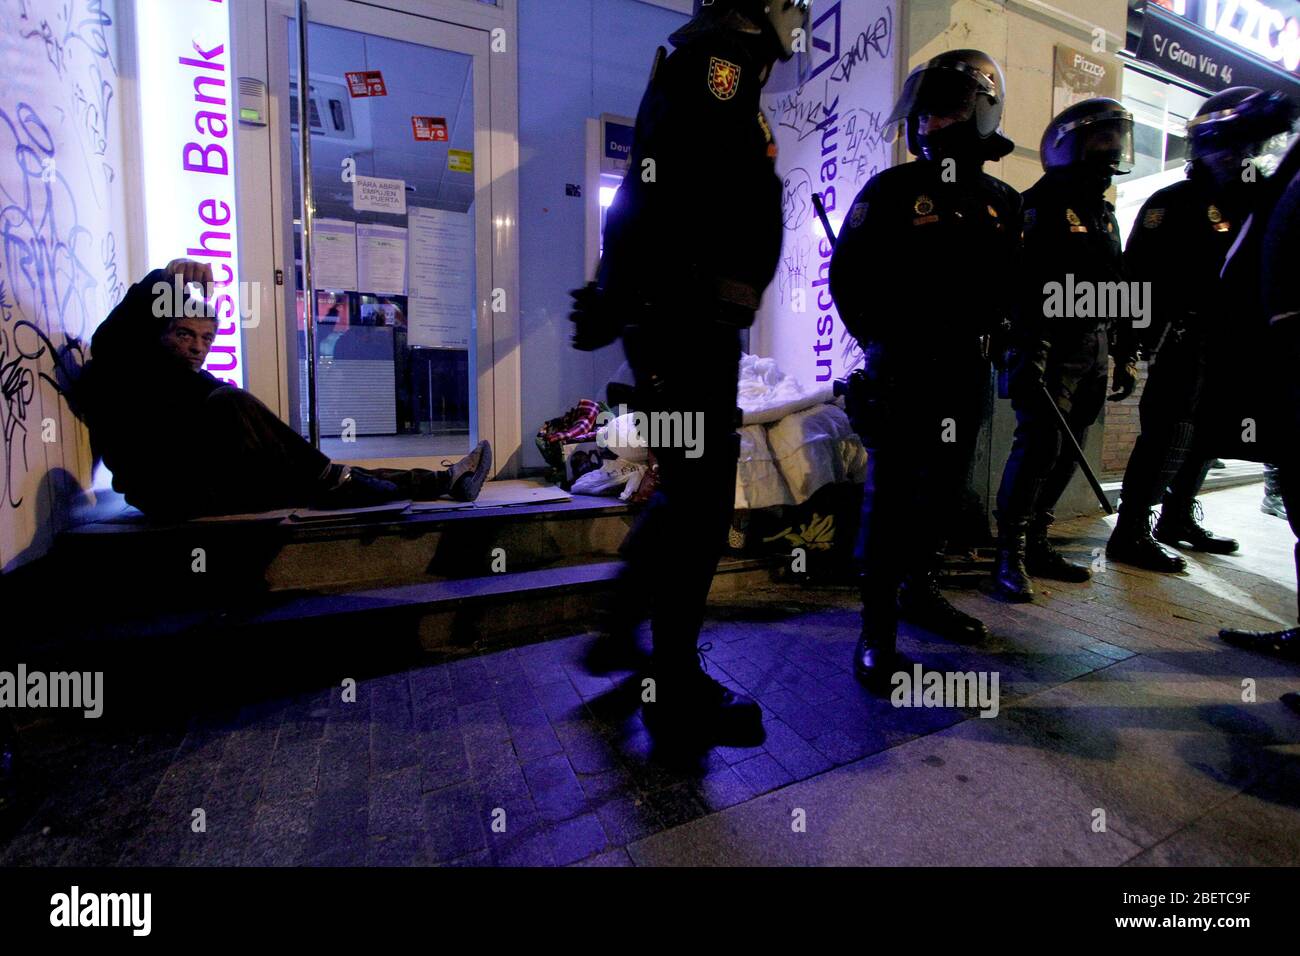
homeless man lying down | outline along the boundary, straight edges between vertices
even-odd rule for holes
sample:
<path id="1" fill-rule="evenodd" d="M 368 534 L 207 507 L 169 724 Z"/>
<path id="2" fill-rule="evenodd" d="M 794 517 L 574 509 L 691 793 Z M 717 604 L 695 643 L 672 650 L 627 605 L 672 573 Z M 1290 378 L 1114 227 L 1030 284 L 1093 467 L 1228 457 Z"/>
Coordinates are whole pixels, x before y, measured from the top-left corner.
<path id="1" fill-rule="evenodd" d="M 74 404 L 88 425 L 93 451 L 113 473 L 113 487 L 150 518 L 173 521 L 212 515 L 249 513 L 296 507 L 335 509 L 367 507 L 405 499 L 430 500 L 444 496 L 463 501 L 475 500 L 491 467 L 491 445 L 481 441 L 468 456 L 442 469 L 366 469 L 332 462 L 247 391 L 223 383 L 202 368 L 215 338 L 219 318 L 210 296 L 202 297 L 193 284 L 212 291 L 211 265 L 178 259 L 136 283 L 93 335 L 90 360 L 75 388 Z"/>

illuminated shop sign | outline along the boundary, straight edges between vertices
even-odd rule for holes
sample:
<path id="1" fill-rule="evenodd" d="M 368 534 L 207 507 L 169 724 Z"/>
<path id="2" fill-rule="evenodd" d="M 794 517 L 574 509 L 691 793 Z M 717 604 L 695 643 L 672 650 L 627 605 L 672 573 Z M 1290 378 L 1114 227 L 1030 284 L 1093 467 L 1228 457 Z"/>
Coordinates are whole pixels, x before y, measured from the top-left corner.
<path id="1" fill-rule="evenodd" d="M 1292 73 L 1300 73 L 1300 16 L 1283 12 L 1278 6 L 1259 0 L 1166 0 L 1162 2 L 1149 4 L 1148 9 L 1157 5 L 1193 21 L 1206 30 L 1236 46 L 1263 58 Z"/>
<path id="2" fill-rule="evenodd" d="M 1213 93 L 1234 86 L 1253 86 L 1265 89 L 1283 90 L 1300 102 L 1300 79 L 1280 67 L 1248 53 L 1219 35 L 1200 28 L 1186 18 L 1177 16 L 1163 8 L 1148 5 L 1145 16 L 1143 33 L 1136 56 Z M 1223 6 L 1222 0 L 1217 0 L 1217 6 Z"/>
<path id="3" fill-rule="evenodd" d="M 205 367 L 218 378 L 241 387 L 244 383 L 241 326 L 234 140 L 237 79 L 234 75 L 228 0 L 136 0 L 137 48 L 139 52 L 141 139 L 148 261 L 152 269 L 183 257 L 212 263 L 217 295 L 214 301 L 218 322 L 216 340 Z"/>

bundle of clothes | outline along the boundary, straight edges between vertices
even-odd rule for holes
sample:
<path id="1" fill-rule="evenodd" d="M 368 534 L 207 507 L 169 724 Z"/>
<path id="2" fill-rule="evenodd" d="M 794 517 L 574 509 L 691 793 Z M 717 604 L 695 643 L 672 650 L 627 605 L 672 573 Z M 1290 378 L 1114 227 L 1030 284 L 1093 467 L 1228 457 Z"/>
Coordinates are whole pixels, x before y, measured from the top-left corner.
<path id="1" fill-rule="evenodd" d="M 861 484 L 865 477 L 866 451 L 832 392 L 831 382 L 807 390 L 793 377 L 782 372 L 773 359 L 746 354 L 741 360 L 738 402 L 743 414 L 735 506 L 739 511 L 802 505 L 823 487 L 842 483 Z M 576 494 L 618 496 L 625 500 L 644 500 L 652 493 L 655 477 L 653 453 L 640 429 L 636 412 L 613 408 L 584 399 L 564 415 L 544 423 L 537 436 L 538 447 L 551 470 L 551 478 Z M 615 384 L 630 384 L 630 372 L 625 365 L 615 377 Z"/>

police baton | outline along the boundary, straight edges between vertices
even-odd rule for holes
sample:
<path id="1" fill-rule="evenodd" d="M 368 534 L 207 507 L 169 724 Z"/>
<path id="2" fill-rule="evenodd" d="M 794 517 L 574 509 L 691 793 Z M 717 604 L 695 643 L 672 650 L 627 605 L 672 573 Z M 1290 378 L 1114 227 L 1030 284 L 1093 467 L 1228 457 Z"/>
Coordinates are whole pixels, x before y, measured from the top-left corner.
<path id="1" fill-rule="evenodd" d="M 826 233 L 832 248 L 836 245 L 837 238 L 824 206 L 821 193 L 812 193 L 812 203 Z"/>
<path id="2" fill-rule="evenodd" d="M 1059 429 L 1070 447 L 1077 463 L 1097 498 L 1104 512 L 1108 515 L 1113 515 L 1114 511 L 1099 481 L 1087 461 L 1084 452 L 1072 432 L 1064 416 L 1046 385 L 1039 386 L 1043 397 L 1054 413 Z"/>

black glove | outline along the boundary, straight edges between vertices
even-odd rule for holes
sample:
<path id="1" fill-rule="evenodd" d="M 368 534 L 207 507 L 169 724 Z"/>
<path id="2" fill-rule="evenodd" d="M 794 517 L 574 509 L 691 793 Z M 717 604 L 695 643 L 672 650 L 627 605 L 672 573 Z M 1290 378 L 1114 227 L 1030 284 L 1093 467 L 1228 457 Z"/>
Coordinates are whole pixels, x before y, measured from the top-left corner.
<path id="1" fill-rule="evenodd" d="M 622 330 L 622 323 L 613 315 L 605 295 L 592 281 L 580 289 L 571 290 L 570 294 L 574 301 L 574 307 L 569 317 L 574 326 L 571 342 L 575 349 L 587 352 L 594 351 L 610 344 L 618 338 Z"/>
<path id="2" fill-rule="evenodd" d="M 891 415 L 891 396 L 893 391 L 884 350 L 869 344 L 864 350 L 865 355 L 864 366 L 850 373 L 847 380 L 847 391 L 845 397 L 845 410 L 855 431 L 867 448 L 877 448 L 886 443 Z"/>
<path id="3" fill-rule="evenodd" d="M 1041 389 L 1044 384 L 1047 365 L 1048 349 L 1046 343 L 1037 343 L 1026 346 L 1019 346 L 1011 350 L 1007 360 L 1007 365 L 1009 372 L 1007 393 L 1010 398 L 1023 400 Z"/>
<path id="4" fill-rule="evenodd" d="M 1116 390 L 1108 396 L 1108 401 L 1115 402 L 1123 401 L 1132 395 L 1138 385 L 1138 370 L 1136 360 L 1130 357 L 1116 357 L 1112 381 L 1112 387 Z"/>

